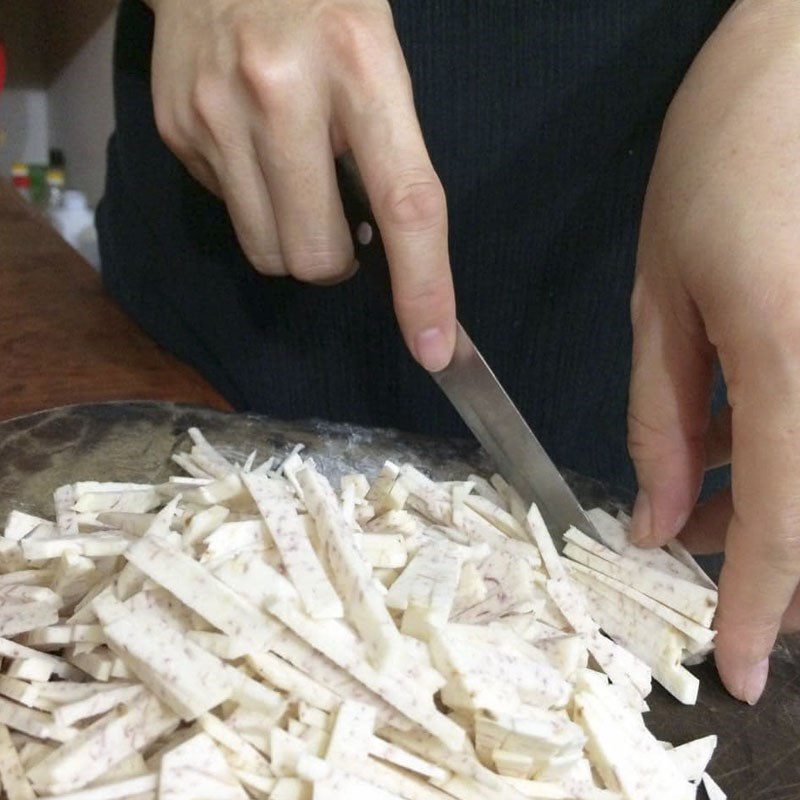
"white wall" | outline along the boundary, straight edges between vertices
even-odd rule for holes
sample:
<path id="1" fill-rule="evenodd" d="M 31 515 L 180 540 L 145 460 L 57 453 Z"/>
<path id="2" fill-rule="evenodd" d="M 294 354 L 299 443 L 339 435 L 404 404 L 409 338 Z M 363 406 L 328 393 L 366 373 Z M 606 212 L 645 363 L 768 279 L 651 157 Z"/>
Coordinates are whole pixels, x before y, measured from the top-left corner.
<path id="1" fill-rule="evenodd" d="M 61 148 L 65 152 L 69 186 L 86 192 L 91 205 L 95 206 L 102 194 L 105 176 L 105 154 L 107 140 L 113 129 L 112 56 L 115 15 L 112 15 L 61 71 L 47 90 L 49 113 L 49 142 L 51 147 Z"/>
<path id="2" fill-rule="evenodd" d="M 48 105 L 47 94 L 44 89 L 6 89 L 0 96 L 0 128 L 5 133 L 4 141 L 0 149 L 0 175 L 9 176 L 12 164 L 16 161 L 46 163 L 48 159 Z"/>

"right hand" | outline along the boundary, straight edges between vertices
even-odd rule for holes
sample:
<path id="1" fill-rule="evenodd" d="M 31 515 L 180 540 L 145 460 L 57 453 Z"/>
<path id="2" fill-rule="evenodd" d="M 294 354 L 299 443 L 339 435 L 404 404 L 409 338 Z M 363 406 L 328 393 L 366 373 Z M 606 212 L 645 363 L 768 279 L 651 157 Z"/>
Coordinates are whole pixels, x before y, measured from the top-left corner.
<path id="1" fill-rule="evenodd" d="M 447 243 L 447 213 L 443 189 L 429 158 L 414 107 L 409 77 L 387 0 L 148 0 L 156 15 L 152 86 L 156 121 L 161 137 L 197 180 L 225 201 L 244 254 L 259 272 L 273 276 L 289 275 L 308 282 L 333 283 L 350 276 L 354 266 L 352 244 L 337 186 L 334 159 L 350 150 L 358 165 L 388 254 L 395 310 L 407 345 L 420 363 L 432 372 L 444 368 L 451 358 L 455 339 L 455 305 Z"/>

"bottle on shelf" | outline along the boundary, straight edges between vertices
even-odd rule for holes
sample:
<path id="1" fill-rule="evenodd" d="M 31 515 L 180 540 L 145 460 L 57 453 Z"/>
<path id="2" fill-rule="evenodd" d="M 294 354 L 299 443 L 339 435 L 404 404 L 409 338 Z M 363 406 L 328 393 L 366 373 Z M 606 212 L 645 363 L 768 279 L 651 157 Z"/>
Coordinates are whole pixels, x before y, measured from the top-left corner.
<path id="1" fill-rule="evenodd" d="M 61 236 L 75 249 L 83 252 L 87 238 L 91 236 L 94 226 L 94 214 L 88 204 L 87 199 L 84 193 L 76 190 L 64 190 L 63 199 L 60 207 L 52 210 L 49 214 L 52 223 Z"/>
<path id="2" fill-rule="evenodd" d="M 46 211 L 49 217 L 52 212 L 62 208 L 64 203 L 65 181 L 65 174 L 63 169 L 51 166 L 46 173 L 45 179 L 47 190 L 47 198 Z"/>
<path id="3" fill-rule="evenodd" d="M 29 162 L 27 165 L 30 178 L 30 188 L 31 202 L 41 210 L 46 210 L 47 190 L 45 176 L 48 168 L 48 164 Z"/>
<path id="4" fill-rule="evenodd" d="M 11 171 L 12 185 L 26 201 L 30 202 L 32 198 L 31 193 L 31 179 L 29 169 L 27 164 L 21 162 L 13 163 Z"/>
<path id="5" fill-rule="evenodd" d="M 50 148 L 48 153 L 49 167 L 60 169 L 64 171 L 66 170 L 66 161 L 64 151 L 59 148 Z"/>

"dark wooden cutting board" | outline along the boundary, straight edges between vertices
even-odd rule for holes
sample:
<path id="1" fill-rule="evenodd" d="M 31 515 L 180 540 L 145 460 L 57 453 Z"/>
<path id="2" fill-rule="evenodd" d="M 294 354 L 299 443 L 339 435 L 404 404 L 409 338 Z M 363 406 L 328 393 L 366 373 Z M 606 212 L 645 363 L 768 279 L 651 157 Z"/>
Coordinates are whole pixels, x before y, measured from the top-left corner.
<path id="1" fill-rule="evenodd" d="M 445 442 L 400 434 L 396 432 L 314 422 L 281 423 L 256 415 L 233 414 L 163 403 L 112 403 L 61 408 L 0 423 L 0 521 L 13 507 L 52 517 L 52 491 L 61 484 L 88 479 L 154 482 L 178 472 L 170 462 L 170 454 L 185 448 L 187 427 L 197 426 L 227 454 L 242 457 L 257 447 L 261 458 L 286 452 L 293 444 L 303 443 L 330 478 L 354 469 L 373 474 L 386 458 L 420 464 L 439 479 L 463 478 L 471 471 L 489 473 L 492 469 L 488 459 L 471 442 Z M 784 638 L 774 652 L 771 679 L 762 702 L 753 709 L 735 701 L 722 688 L 712 663 L 695 669 L 701 680 L 700 698 L 696 707 L 683 707 L 656 686 L 649 700 L 648 724 L 658 737 L 676 744 L 715 732 L 721 739 L 710 771 L 733 800 L 800 800 L 800 639 Z M 593 481 L 570 475 L 566 476 L 585 506 L 602 505 L 610 510 L 617 504 L 611 493 Z"/>

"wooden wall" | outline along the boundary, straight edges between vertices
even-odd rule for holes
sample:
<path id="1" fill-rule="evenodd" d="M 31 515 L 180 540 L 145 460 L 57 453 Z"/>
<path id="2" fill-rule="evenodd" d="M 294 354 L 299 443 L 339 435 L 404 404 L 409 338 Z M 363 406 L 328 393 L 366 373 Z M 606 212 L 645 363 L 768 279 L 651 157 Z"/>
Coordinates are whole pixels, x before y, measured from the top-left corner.
<path id="1" fill-rule="evenodd" d="M 11 88 L 47 88 L 63 67 L 108 17 L 117 4 L 117 0 L 0 0 L 0 37 L 5 43 L 9 64 L 7 85 Z"/>

